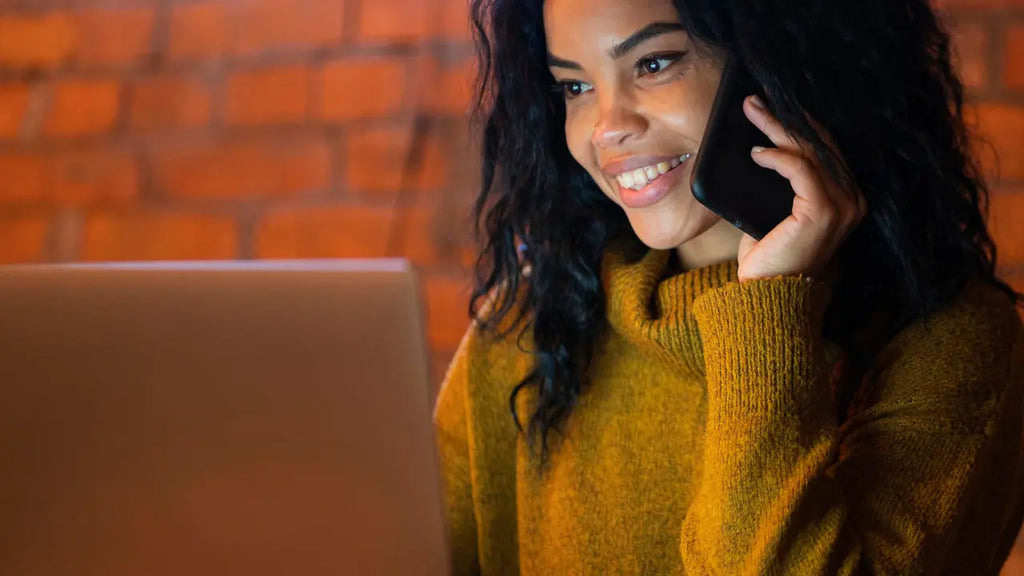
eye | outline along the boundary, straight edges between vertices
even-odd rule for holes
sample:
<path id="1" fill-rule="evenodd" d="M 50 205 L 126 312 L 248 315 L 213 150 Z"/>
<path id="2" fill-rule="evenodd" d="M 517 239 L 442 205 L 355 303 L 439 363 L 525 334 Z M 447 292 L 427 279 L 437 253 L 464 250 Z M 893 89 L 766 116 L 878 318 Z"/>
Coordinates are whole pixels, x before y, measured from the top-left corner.
<path id="1" fill-rule="evenodd" d="M 669 54 L 661 54 L 646 56 L 640 59 L 637 63 L 637 69 L 641 75 L 655 75 L 663 71 L 681 58 L 683 54 L 675 53 Z"/>
<path id="2" fill-rule="evenodd" d="M 562 93 L 566 100 L 572 100 L 582 95 L 593 88 L 592 86 L 586 83 L 578 81 L 566 81 L 558 83 L 557 88 Z"/>

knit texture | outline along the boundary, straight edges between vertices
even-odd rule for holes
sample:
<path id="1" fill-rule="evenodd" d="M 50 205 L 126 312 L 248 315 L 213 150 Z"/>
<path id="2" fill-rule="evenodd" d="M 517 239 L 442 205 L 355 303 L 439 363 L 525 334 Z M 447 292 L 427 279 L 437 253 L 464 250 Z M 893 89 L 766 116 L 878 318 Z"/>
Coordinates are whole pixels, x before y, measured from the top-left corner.
<path id="1" fill-rule="evenodd" d="M 444 481 L 454 575 L 631 575 L 998 574 L 1023 518 L 1024 471 L 1021 439 L 1024 408 L 1024 327 L 1006 296 L 979 281 L 930 320 L 907 327 L 883 348 L 862 386 L 849 419 L 838 422 L 833 377 L 841 349 L 820 337 L 823 319 L 832 296 L 828 286 L 808 277 L 783 277 L 737 282 L 735 260 L 669 276 L 669 251 L 651 250 L 634 263 L 613 247 L 601 263 L 609 329 L 598 341 L 590 382 L 560 434 L 552 434 L 550 460 L 542 471 L 507 408 L 510 392 L 533 367 L 528 336 L 499 338 L 472 325 L 452 363 L 438 398 L 435 421 Z M 536 398 L 530 387 L 516 400 L 520 415 L 529 415 Z"/>

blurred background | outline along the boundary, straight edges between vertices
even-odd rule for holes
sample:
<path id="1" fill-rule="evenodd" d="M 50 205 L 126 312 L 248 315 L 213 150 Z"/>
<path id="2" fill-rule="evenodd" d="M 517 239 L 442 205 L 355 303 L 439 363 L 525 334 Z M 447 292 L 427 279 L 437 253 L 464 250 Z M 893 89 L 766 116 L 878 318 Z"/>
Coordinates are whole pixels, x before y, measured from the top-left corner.
<path id="1" fill-rule="evenodd" d="M 406 256 L 422 274 L 435 386 L 468 324 L 466 306 L 473 249 L 467 215 L 475 189 L 477 162 L 466 113 L 475 65 L 464 0 L 0 0 L 0 263 L 127 260 L 309 258 Z M 993 192 L 990 222 L 1000 251 L 1000 271 L 1020 291 L 1024 284 L 1024 0 L 941 0 L 938 7 L 955 32 L 957 61 L 968 89 L 969 122 L 988 145 L 978 146 Z M 1024 564 L 1013 559 L 1004 574 L 1024 574 Z"/>
<path id="2" fill-rule="evenodd" d="M 476 170 L 469 144 L 465 114 L 470 97 L 474 64 L 465 0 L 29 0 L 0 0 L 0 262 L 361 257 L 405 256 L 418 265 L 424 289 L 435 378 L 439 380 L 467 325 L 465 273 L 471 252 L 466 216 Z"/>

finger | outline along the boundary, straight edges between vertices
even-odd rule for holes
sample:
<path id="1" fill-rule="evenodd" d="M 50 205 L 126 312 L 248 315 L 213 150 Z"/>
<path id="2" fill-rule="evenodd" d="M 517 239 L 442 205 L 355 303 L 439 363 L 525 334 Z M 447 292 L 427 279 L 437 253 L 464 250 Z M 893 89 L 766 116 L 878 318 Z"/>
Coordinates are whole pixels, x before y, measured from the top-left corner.
<path id="1" fill-rule="evenodd" d="M 816 206 L 826 206 L 830 211 L 834 210 L 835 200 L 823 182 L 816 166 L 807 158 L 797 153 L 777 148 L 763 148 L 755 147 L 751 152 L 751 156 L 755 163 L 765 168 L 773 169 L 789 181 L 796 195 Z"/>
<path id="2" fill-rule="evenodd" d="M 824 185 L 825 190 L 835 203 L 851 202 L 861 204 L 860 192 L 856 189 L 852 174 L 843 156 L 839 151 L 836 140 L 824 126 L 809 114 L 805 112 L 805 118 L 834 154 L 839 163 L 839 169 L 844 172 L 848 179 L 845 184 L 841 181 L 836 181 L 825 168 L 812 145 L 797 135 L 788 133 L 778 119 L 765 107 L 759 107 L 760 97 L 750 96 L 744 100 L 744 110 L 749 119 L 781 149 L 786 150 L 807 158 L 818 171 L 818 176 Z"/>
<path id="3" fill-rule="evenodd" d="M 779 120 L 765 107 L 759 106 L 760 98 L 756 96 L 750 96 L 745 99 L 743 105 L 744 111 L 748 119 L 764 133 L 777 147 L 794 152 L 800 153 L 811 148 L 797 136 L 789 134 Z"/>
<path id="4" fill-rule="evenodd" d="M 842 160 L 842 156 L 839 152 L 838 144 L 832 135 L 824 126 L 808 113 L 804 112 L 804 116 L 807 121 L 827 146 Z"/>
<path id="5" fill-rule="evenodd" d="M 836 181 L 824 167 L 812 145 L 799 136 L 788 134 L 779 120 L 765 107 L 759 107 L 756 102 L 760 99 L 755 96 L 750 96 L 744 100 L 744 110 L 749 119 L 760 129 L 782 150 L 799 156 L 809 161 L 811 166 L 800 166 L 794 158 L 784 162 L 778 172 L 789 179 L 794 186 L 794 191 L 807 193 L 822 192 L 831 200 L 827 204 L 833 207 L 844 207 L 850 204 L 850 209 L 839 208 L 843 212 L 849 212 L 857 215 L 858 223 L 867 212 L 866 199 L 857 186 L 845 157 L 840 152 L 836 139 L 825 127 L 808 113 L 803 116 L 834 155 L 839 164 L 838 169 L 845 173 L 846 180 Z M 803 180 L 816 180 L 819 186 L 798 191 L 796 182 L 784 173 L 796 174 L 808 168 L 813 168 L 816 177 L 806 176 Z M 820 197 L 817 202 L 826 202 L 825 197 Z"/>
<path id="6" fill-rule="evenodd" d="M 760 98 L 753 94 L 744 101 L 744 109 L 749 119 L 780 148 L 799 153 L 807 157 L 818 167 L 824 167 L 814 146 L 804 138 L 792 131 L 788 131 L 767 107 L 759 106 Z M 826 145 L 835 155 L 839 163 L 839 169 L 849 172 L 845 159 L 839 151 L 835 138 L 815 119 L 809 114 L 805 112 L 804 117 Z"/>
<path id="7" fill-rule="evenodd" d="M 808 113 L 805 113 L 805 118 L 825 144 L 831 151 L 838 163 L 838 169 L 844 174 L 840 175 L 848 179 L 852 184 L 853 178 L 853 174 L 845 157 L 841 152 L 836 139 L 825 127 Z"/>
<path id="8" fill-rule="evenodd" d="M 840 169 L 846 171 L 848 175 L 852 173 L 844 156 L 841 152 L 836 139 L 823 125 L 808 113 L 805 112 L 804 116 L 807 121 L 826 145 L 832 152 L 838 161 Z"/>

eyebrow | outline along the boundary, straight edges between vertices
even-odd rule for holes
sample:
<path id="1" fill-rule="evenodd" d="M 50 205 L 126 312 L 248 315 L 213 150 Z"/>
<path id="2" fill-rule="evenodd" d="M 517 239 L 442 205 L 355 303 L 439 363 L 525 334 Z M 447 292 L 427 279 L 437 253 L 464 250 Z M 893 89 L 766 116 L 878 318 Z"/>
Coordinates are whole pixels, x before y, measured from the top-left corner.
<path id="1" fill-rule="evenodd" d="M 634 33 L 611 49 L 608 53 L 614 59 L 619 59 L 644 42 L 662 34 L 686 30 L 680 23 L 656 22 L 648 25 Z M 549 52 L 547 56 L 548 66 L 578 70 L 583 69 L 578 63 L 555 56 Z"/>

